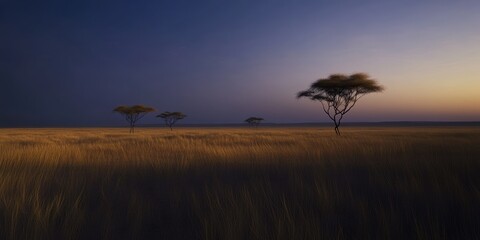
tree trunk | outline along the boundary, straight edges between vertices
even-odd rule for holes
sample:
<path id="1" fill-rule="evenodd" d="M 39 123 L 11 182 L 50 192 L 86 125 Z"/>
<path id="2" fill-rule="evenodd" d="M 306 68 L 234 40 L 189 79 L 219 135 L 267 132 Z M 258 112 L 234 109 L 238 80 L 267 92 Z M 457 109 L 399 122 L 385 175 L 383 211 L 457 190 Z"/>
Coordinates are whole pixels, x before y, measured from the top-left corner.
<path id="1" fill-rule="evenodd" d="M 336 122 L 335 123 L 335 131 L 336 135 L 340 136 L 341 135 L 340 132 L 339 128 L 340 124 Z"/>

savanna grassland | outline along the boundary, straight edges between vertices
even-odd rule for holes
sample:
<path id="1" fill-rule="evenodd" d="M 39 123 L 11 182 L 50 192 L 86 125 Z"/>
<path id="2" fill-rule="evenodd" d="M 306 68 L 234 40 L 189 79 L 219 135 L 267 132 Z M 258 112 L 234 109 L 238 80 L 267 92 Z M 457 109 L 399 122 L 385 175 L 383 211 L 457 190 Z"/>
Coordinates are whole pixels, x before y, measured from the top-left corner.
<path id="1" fill-rule="evenodd" d="M 128 129 L 0 129 L 0 239 L 298 239 L 480 239 L 480 127 L 345 128 L 339 138 L 331 128 L 261 128 L 256 129 L 242 128 L 189 128 L 169 130 L 156 128 L 138 128 L 135 134 L 128 134 Z"/>

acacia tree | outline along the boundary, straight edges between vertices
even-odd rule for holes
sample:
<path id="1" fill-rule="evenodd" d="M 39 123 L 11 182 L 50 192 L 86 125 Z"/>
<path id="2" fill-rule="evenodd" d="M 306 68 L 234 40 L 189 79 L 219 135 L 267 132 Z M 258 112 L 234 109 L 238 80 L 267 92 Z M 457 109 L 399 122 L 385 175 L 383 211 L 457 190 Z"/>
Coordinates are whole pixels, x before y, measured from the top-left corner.
<path id="1" fill-rule="evenodd" d="M 324 111 L 335 124 L 335 133 L 340 136 L 340 132 L 339 128 L 344 115 L 350 111 L 361 97 L 369 93 L 380 92 L 384 90 L 383 86 L 378 85 L 376 80 L 371 79 L 366 73 L 357 73 L 349 76 L 340 74 L 334 74 L 325 79 L 320 79 L 311 84 L 309 89 L 302 91 L 297 94 L 297 98 L 306 97 L 312 100 L 319 101 L 322 105 Z"/>
<path id="2" fill-rule="evenodd" d="M 256 127 L 264 120 L 263 118 L 255 117 L 250 117 L 246 119 L 245 122 L 246 122 L 250 125 Z"/>
<path id="3" fill-rule="evenodd" d="M 162 118 L 163 118 L 165 122 L 166 126 L 170 128 L 170 130 L 173 130 L 173 126 L 177 121 L 182 119 L 186 117 L 186 115 L 180 112 L 164 112 L 159 115 L 156 116 Z"/>
<path id="4" fill-rule="evenodd" d="M 134 133 L 134 129 L 136 122 L 144 117 L 147 113 L 155 111 L 155 109 L 151 107 L 140 105 L 136 105 L 132 106 L 119 106 L 112 110 L 115 112 L 117 112 L 124 116 L 130 127 L 130 133 Z"/>

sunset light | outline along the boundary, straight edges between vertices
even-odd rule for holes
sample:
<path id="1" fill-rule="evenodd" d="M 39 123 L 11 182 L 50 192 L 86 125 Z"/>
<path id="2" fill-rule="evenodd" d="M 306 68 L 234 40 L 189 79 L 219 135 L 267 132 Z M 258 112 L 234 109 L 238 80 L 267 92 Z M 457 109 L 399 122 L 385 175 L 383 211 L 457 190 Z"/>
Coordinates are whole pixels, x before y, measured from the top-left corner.
<path id="1" fill-rule="evenodd" d="M 365 1 L 348 3 L 336 2 L 260 1 L 172 3 L 168 2 L 135 3 L 131 2 L 78 2 L 74 4 L 48 1 L 43 4 L 24 5 L 19 2 L 3 3 L 1 51 L 3 92 L 3 110 L 0 114 L 0 126 L 70 126 L 74 125 L 99 126 L 118 124 L 118 120 L 107 111 L 116 105 L 139 102 L 154 106 L 160 110 L 179 109 L 190 114 L 184 123 L 238 123 L 248 114 L 262 114 L 271 123 L 326 122 L 327 118 L 311 114 L 318 109 L 313 105 L 305 106 L 294 98 L 295 93 L 317 79 L 336 73 L 366 72 L 386 87 L 385 94 L 367 97 L 347 121 L 393 121 L 397 120 L 460 121 L 478 121 L 480 117 L 480 67 L 480 31 L 480 4 L 473 2 L 445 2 L 441 4 L 427 1 L 410 3 L 402 2 Z M 144 120 L 149 124 L 158 122 L 153 115 Z"/>
<path id="2" fill-rule="evenodd" d="M 40 0 L 0 0 L 0 239 L 86 239 L 244 240 L 393 239 L 480 239 L 480 1 L 470 0 L 360 0 Z"/>

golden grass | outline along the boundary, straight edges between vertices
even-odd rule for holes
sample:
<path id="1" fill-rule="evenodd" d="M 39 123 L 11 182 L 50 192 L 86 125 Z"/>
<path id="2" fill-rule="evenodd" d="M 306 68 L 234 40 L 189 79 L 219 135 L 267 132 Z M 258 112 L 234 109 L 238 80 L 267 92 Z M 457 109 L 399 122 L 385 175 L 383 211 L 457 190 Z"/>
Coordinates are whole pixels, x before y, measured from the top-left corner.
<path id="1" fill-rule="evenodd" d="M 471 127 L 431 128 L 373 128 L 344 128 L 341 137 L 337 137 L 331 128 L 190 128 L 170 130 L 153 128 L 138 128 L 135 134 L 129 134 L 127 129 L 0 129 L 0 218 L 0 233 L 2 238 L 21 239 L 49 239 L 56 238 L 79 239 L 157 238 L 164 239 L 233 239 L 404 238 L 480 238 L 480 176 L 480 128 Z"/>
<path id="2" fill-rule="evenodd" d="M 0 164 L 25 164 L 46 165 L 71 164 L 76 165 L 107 164 L 111 166 L 135 166 L 142 165 L 154 167 L 172 166 L 181 168 L 193 165 L 212 164 L 224 165 L 235 164 L 270 164 L 280 162 L 291 164 L 300 163 L 320 163 L 331 160 L 362 159 L 370 161 L 385 157 L 391 160 L 410 156 L 411 150 L 420 154 L 435 155 L 435 149 L 440 150 L 439 154 L 446 154 L 453 155 L 476 149 L 480 128 L 451 128 L 447 129 L 435 128 L 376 128 L 346 129 L 344 136 L 338 137 L 332 134 L 330 128 L 302 128 L 230 129 L 226 128 L 198 129 L 179 129 L 172 131 L 161 129 L 149 129 L 141 128 L 133 135 L 122 129 L 0 129 Z"/>

